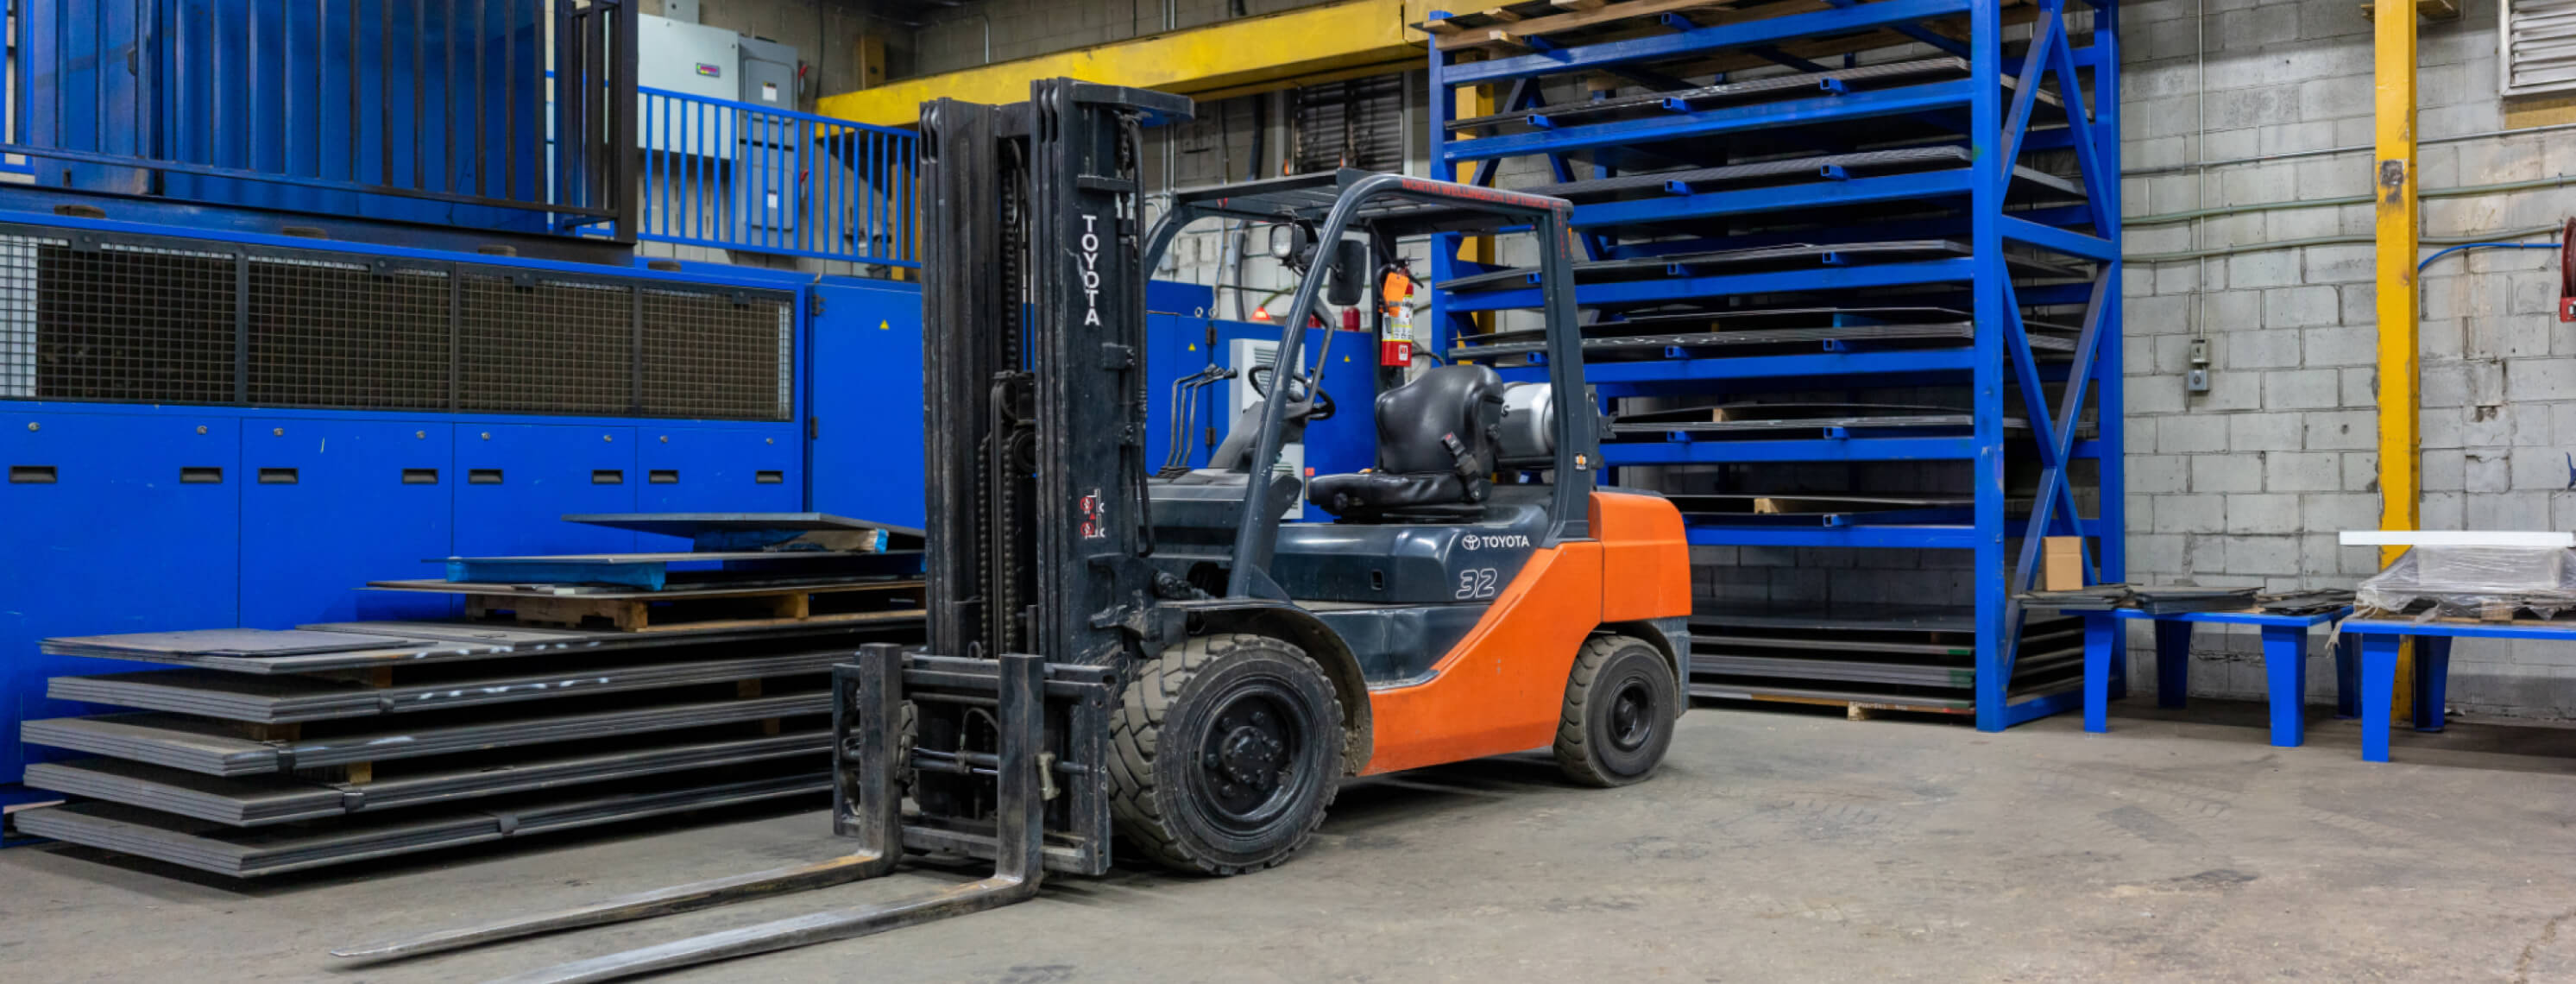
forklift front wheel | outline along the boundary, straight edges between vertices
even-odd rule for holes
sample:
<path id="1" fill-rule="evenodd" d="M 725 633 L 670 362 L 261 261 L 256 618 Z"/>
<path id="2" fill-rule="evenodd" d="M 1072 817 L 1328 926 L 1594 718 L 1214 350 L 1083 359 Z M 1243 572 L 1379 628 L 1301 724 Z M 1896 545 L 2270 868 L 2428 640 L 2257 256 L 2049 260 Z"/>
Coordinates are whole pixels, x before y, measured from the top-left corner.
<path id="1" fill-rule="evenodd" d="M 1629 635 L 1604 635 L 1591 638 L 1582 648 L 1568 681 L 1554 754 L 1564 772 L 1576 782 L 1601 788 L 1624 785 L 1646 779 L 1662 760 L 1670 743 L 1680 701 L 1679 688 L 1669 664 L 1652 644 Z"/>
<path id="2" fill-rule="evenodd" d="M 1321 822 L 1342 771 L 1342 715 L 1331 684 L 1318 665 L 1298 647 L 1276 638 L 1250 634 L 1221 634 L 1194 638 L 1145 665 L 1127 687 L 1112 720 L 1111 803 L 1125 839 L 1156 861 L 1184 872 L 1231 875 L 1277 865 L 1301 848 Z"/>

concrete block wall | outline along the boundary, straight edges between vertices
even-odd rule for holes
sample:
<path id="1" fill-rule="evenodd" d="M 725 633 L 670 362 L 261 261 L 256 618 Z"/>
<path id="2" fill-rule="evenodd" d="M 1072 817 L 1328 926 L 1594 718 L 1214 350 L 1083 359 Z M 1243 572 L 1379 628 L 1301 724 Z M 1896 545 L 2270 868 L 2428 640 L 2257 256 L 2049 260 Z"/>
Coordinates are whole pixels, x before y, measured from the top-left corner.
<path id="1" fill-rule="evenodd" d="M 2277 588 L 2351 586 L 2379 569 L 2375 550 L 2336 546 L 2337 531 L 2378 526 L 2373 215 L 2367 204 L 2267 210 L 2255 206 L 2369 194 L 2373 157 L 2367 151 L 2128 176 L 2123 201 L 2130 217 L 2208 208 L 2247 209 L 2186 224 L 2133 227 L 2124 248 L 2132 256 L 2347 236 L 2362 242 L 2247 250 L 2184 262 L 2129 262 L 2124 286 L 2129 576 L 2134 583 Z M 2421 329 L 2424 526 L 2437 529 L 2565 529 L 2576 518 L 2576 327 L 2556 322 L 2557 256 L 2552 250 L 2480 250 L 2444 257 L 2424 273 Z M 2372 30 L 2355 3 L 2338 0 L 2155 0 L 2124 5 L 2123 165 L 2132 170 L 2372 144 Z M 2461 20 L 2422 26 L 2419 139 L 2433 141 L 2500 130 L 2507 108 L 2497 94 L 2496 0 L 2468 0 Z M 2454 650 L 2453 708 L 2501 716 L 2576 717 L 2576 661 L 2465 641 Z M 2576 161 L 2576 132 L 2554 131 L 2425 144 L 2420 182 L 2427 192 L 2569 174 Z M 2576 212 L 2576 189 L 2425 199 L 2425 236 L 2461 236 L 2555 225 Z M 2205 632 L 2195 654 L 2194 693 L 2251 698 L 2265 692 L 2254 636 Z M 2193 341 L 2208 342 L 2211 389 L 2187 393 L 2183 379 Z M 2321 647 L 2309 672 L 2313 700 L 2330 696 L 2333 679 Z M 2142 625 L 2131 640 L 2142 671 L 2149 641 Z M 2131 675 L 2152 689 L 2152 672 Z"/>

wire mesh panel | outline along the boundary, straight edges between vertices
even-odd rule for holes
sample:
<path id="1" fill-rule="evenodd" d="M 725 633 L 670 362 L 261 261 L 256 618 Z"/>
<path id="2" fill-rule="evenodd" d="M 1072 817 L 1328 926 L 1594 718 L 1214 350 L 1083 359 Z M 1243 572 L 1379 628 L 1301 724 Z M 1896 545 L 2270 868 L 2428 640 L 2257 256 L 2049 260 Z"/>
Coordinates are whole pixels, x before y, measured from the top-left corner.
<path id="1" fill-rule="evenodd" d="M 36 397 L 44 399 L 190 403 L 228 402 L 235 399 L 236 309 L 235 257 L 228 254 L 106 243 L 93 248 L 56 244 L 38 247 Z"/>
<path id="2" fill-rule="evenodd" d="M 466 410 L 609 415 L 627 414 L 635 409 L 635 314 L 630 287 L 558 280 L 529 280 L 468 273 L 462 283 L 458 349 L 459 408 Z"/>
<path id="3" fill-rule="evenodd" d="M 647 289 L 643 294 L 643 413 L 656 416 L 783 420 L 791 415 L 790 369 L 793 355 L 792 306 L 781 299 L 739 299 L 721 294 Z"/>
<path id="4" fill-rule="evenodd" d="M 265 406 L 443 409 L 450 405 L 450 278 L 444 271 L 394 268 L 381 271 L 366 264 L 253 256 L 248 263 L 249 402 Z"/>
<path id="5" fill-rule="evenodd" d="M 38 250 L 43 245 L 61 245 L 61 241 L 11 235 L 0 236 L 0 398 L 34 398 L 37 388 L 38 320 L 37 316 Z"/>
<path id="6" fill-rule="evenodd" d="M 792 418 L 796 295 L 787 291 L 698 288 L 612 275 L 574 276 L 491 265 L 260 246 L 247 255 L 201 248 L 181 238 L 68 233 L 54 236 L 39 227 L 0 225 L 0 399 L 222 404 L 365 410 L 437 410 L 778 421 Z"/>

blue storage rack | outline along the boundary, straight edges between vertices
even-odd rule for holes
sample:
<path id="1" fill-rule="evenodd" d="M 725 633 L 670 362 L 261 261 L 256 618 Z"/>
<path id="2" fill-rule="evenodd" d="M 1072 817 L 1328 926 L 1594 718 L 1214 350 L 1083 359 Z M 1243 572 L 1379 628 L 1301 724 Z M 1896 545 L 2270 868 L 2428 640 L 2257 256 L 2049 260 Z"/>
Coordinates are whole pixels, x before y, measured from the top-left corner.
<path id="1" fill-rule="evenodd" d="M 1545 165 L 1549 191 L 1575 200 L 1574 223 L 1588 260 L 1607 261 L 1791 244 L 1853 244 L 1941 237 L 1965 246 L 1954 255 L 1873 262 L 1824 252 L 1810 264 L 1715 270 L 1674 266 L 1661 276 L 1577 283 L 1588 331 L 1612 331 L 1631 312 L 1722 312 L 1806 297 L 1814 305 L 1929 303 L 1970 313 L 1974 336 L 1949 347 L 1874 346 L 1856 339 L 1737 355 L 1679 346 L 1625 361 L 1595 357 L 1587 372 L 1609 411 L 1632 397 L 1735 398 L 1789 390 L 1943 386 L 1963 389 L 1974 427 L 1938 435 L 1854 437 L 1835 429 L 1796 438 L 1606 443 L 1607 465 L 1948 461 L 1972 476 L 1974 508 L 1873 522 L 1868 513 L 1808 526 L 1693 518 L 1690 542 L 1708 546 L 1959 550 L 1974 554 L 1973 710 L 1978 728 L 1992 731 L 2081 704 L 2073 680 L 2015 680 L 2024 617 L 2011 598 L 2035 579 L 2044 534 L 2080 536 L 2099 580 L 2122 579 L 2117 7 L 2107 0 L 1828 0 L 1826 9 L 1788 0 L 1674 14 L 1616 0 L 1587 10 L 1529 2 L 1479 14 L 1430 14 L 1430 146 L 1435 172 L 1493 186 L 1506 160 Z M 1497 312 L 1536 307 L 1536 289 L 1433 290 L 1432 349 L 1468 359 Z M 1433 285 L 1505 268 L 1460 258 L 1461 236 L 1434 242 Z M 1725 180 L 1636 181 L 1655 172 L 1767 173 L 1758 186 Z M 1459 120 L 1460 97 L 1477 88 L 1497 102 L 1487 114 Z M 2037 311 L 2078 330 L 2035 346 Z M 2033 277 L 2006 255 L 2069 267 L 2075 276 Z M 1491 359 L 1509 376 L 1536 377 L 1522 356 Z M 1731 165 L 1820 158 L 1812 168 Z M 1863 167 L 1891 147 L 1904 166 Z M 1867 317 L 1833 316 L 1829 327 L 1869 324 Z M 2078 487 L 2099 505 L 2079 516 Z"/>

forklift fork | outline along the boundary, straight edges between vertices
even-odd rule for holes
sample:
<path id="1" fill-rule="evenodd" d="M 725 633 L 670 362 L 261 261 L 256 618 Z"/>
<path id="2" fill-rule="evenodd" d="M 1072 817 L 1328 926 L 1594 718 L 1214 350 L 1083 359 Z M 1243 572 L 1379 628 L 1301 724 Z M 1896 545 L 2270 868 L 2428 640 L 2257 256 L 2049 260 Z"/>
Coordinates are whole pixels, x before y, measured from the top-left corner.
<path id="1" fill-rule="evenodd" d="M 854 663 L 835 667 L 835 833 L 859 839 L 861 849 L 843 858 L 670 887 L 549 914 L 434 933 L 402 941 L 333 951 L 335 956 L 375 961 L 424 955 L 564 930 L 629 921 L 829 886 L 885 874 L 900 860 L 908 842 L 993 857 L 994 875 L 976 882 L 888 903 L 812 913 L 560 965 L 505 979 L 511 982 L 603 981 L 863 935 L 1007 905 L 1034 896 L 1049 860 L 1066 869 L 1095 871 L 1106 867 L 1105 815 L 1100 830 L 1079 819 L 1106 776 L 1098 751 L 1104 747 L 1108 677 L 1094 667 L 1050 666 L 1036 655 L 1006 655 L 990 661 L 907 655 L 890 643 L 864 645 Z M 998 732 L 994 752 L 914 751 L 908 765 L 994 778 L 995 796 L 989 836 L 961 833 L 954 828 L 907 829 L 898 763 L 906 691 L 915 699 L 991 707 Z M 1053 775 L 1064 772 L 1078 795 L 1067 798 L 1075 828 L 1050 859 L 1045 828 Z M 1048 750 L 1047 699 L 1065 699 L 1069 760 Z"/>

